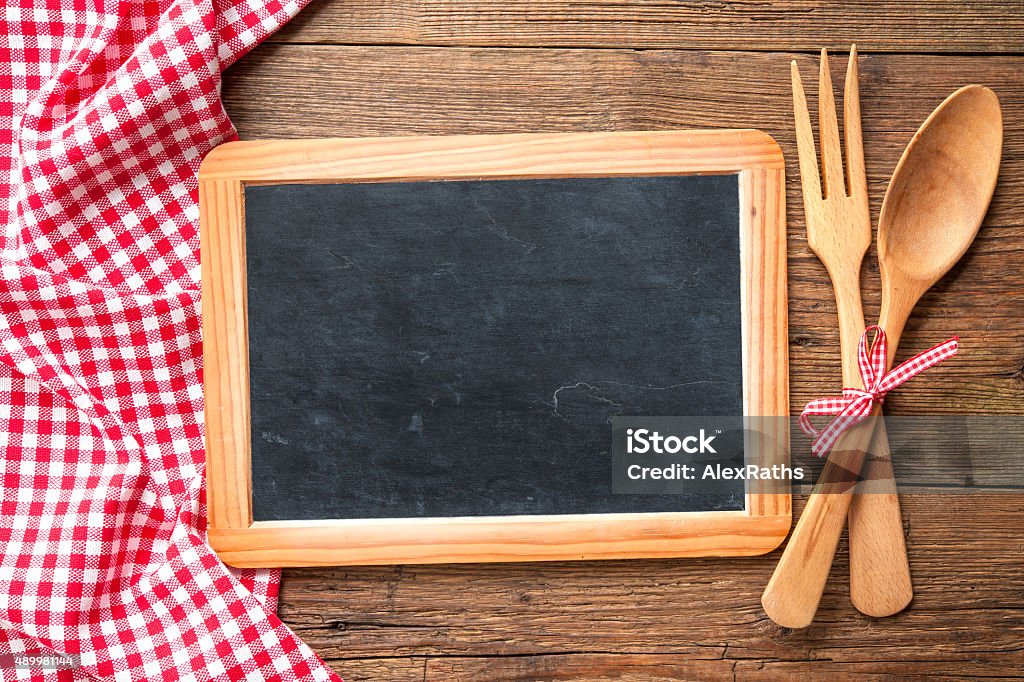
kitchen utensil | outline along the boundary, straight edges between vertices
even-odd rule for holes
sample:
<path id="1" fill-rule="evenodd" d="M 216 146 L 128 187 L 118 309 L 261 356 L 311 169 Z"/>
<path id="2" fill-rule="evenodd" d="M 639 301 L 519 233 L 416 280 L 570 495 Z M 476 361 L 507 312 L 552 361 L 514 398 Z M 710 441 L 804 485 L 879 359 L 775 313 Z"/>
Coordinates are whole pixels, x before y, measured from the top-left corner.
<path id="1" fill-rule="evenodd" d="M 839 321 L 843 387 L 863 388 L 856 360 L 858 342 L 865 327 L 860 290 L 860 272 L 863 257 L 870 244 L 872 235 L 862 142 L 856 45 L 850 52 L 844 92 L 844 123 L 847 179 L 844 185 L 837 119 L 827 53 L 822 49 L 819 79 L 819 120 L 824 186 L 819 188 L 819 172 L 814 153 L 814 139 L 798 69 L 792 64 L 794 106 L 806 221 L 809 245 L 829 271 L 836 298 Z M 867 548 L 852 550 L 851 566 L 851 599 L 859 610 L 871 616 L 891 615 L 905 608 L 912 598 L 913 592 L 900 511 L 884 422 L 877 420 L 869 472 L 873 486 L 868 499 L 857 501 L 862 518 L 870 519 L 872 532 L 857 535 Z"/>
<path id="2" fill-rule="evenodd" d="M 994 92 L 979 85 L 959 89 L 939 106 L 916 133 L 897 166 L 884 201 L 879 224 L 879 255 L 883 290 L 880 323 L 889 338 L 887 366 L 891 366 L 906 320 L 918 299 L 958 261 L 975 237 L 992 196 L 998 171 L 1002 137 L 1001 113 Z M 848 429 L 833 450 L 761 600 L 767 614 L 780 625 L 797 629 L 809 625 L 817 608 L 851 501 L 853 486 L 873 434 L 874 418 Z M 858 537 L 863 541 L 874 532 L 870 515 L 859 518 Z M 823 155 L 826 177 L 835 170 L 835 160 Z M 881 414 L 877 405 L 871 416 Z"/>

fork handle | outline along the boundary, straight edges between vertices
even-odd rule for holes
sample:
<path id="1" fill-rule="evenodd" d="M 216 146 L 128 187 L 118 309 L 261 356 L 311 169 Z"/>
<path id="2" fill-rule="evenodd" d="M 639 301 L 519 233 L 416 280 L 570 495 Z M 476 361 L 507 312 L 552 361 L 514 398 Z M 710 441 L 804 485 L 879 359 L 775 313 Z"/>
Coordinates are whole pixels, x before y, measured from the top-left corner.
<path id="1" fill-rule="evenodd" d="M 856 268 L 849 268 L 844 272 L 829 272 L 835 295 L 839 325 L 842 378 L 842 387 L 864 388 L 859 370 L 857 356 L 859 342 L 866 328 L 860 289 L 860 262 L 856 262 Z"/>
<path id="2" fill-rule="evenodd" d="M 809 497 L 776 568 L 762 596 L 762 605 L 767 615 L 777 624 L 791 628 L 805 628 L 812 622 L 826 584 L 852 499 L 852 487 L 859 476 L 864 458 L 872 437 L 871 420 L 856 425 L 842 434 L 825 463 L 814 491 Z M 860 262 L 860 258 L 831 262 L 829 273 L 835 295 L 839 322 L 843 386 L 862 387 L 856 356 L 856 349 L 864 329 L 864 320 L 859 282 Z M 876 405 L 873 415 L 880 412 Z"/>
<path id="3" fill-rule="evenodd" d="M 855 425 L 841 435 L 825 464 L 814 491 L 810 496 L 762 597 L 762 605 L 767 615 L 777 624 L 790 628 L 803 628 L 809 626 L 812 621 L 829 575 L 837 546 L 844 527 L 853 494 L 852 489 L 858 478 L 872 434 L 871 419 Z M 880 414 L 877 405 L 871 416 Z"/>

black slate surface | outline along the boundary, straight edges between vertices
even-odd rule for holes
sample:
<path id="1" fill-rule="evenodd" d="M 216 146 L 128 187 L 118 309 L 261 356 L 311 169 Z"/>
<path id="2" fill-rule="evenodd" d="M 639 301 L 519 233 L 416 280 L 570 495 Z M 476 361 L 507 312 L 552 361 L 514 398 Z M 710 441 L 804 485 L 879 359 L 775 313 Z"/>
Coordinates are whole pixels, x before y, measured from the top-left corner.
<path id="1" fill-rule="evenodd" d="M 685 495 L 618 495 L 611 493 L 610 415 L 739 415 L 741 411 L 738 185 L 736 176 L 670 177 L 260 186 L 245 189 L 248 277 L 254 519 L 258 520 L 445 516 L 743 509 L 743 483 Z"/>

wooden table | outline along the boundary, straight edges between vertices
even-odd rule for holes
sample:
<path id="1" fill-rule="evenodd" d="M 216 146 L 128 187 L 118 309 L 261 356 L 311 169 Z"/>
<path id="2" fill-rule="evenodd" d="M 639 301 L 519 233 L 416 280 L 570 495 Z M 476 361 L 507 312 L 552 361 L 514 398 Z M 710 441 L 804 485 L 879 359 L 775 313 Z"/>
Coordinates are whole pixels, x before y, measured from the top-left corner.
<path id="1" fill-rule="evenodd" d="M 806 246 L 791 113 L 788 61 L 797 59 L 808 83 L 815 83 L 816 50 L 824 46 L 838 53 L 858 42 L 869 189 L 875 218 L 893 167 L 914 130 L 945 96 L 968 81 L 988 84 L 1001 96 L 1006 130 L 1002 174 L 987 222 L 966 259 L 922 301 L 900 347 L 908 353 L 959 332 L 964 346 L 960 356 L 941 371 L 904 387 L 886 403 L 890 414 L 1022 414 L 1024 410 L 1024 27 L 1024 1 L 874 0 L 814 2 L 807 0 L 690 2 L 526 0 L 516 2 L 417 0 L 318 0 L 295 21 L 227 72 L 223 95 L 242 138 L 742 127 L 762 128 L 778 140 L 789 160 L 790 343 L 792 410 L 840 385 L 835 310 L 826 273 Z M 830 675 L 1008 677 L 1024 673 L 1024 493 L 982 496 L 906 497 L 903 504 L 917 598 L 897 617 L 877 621 L 858 614 L 848 602 L 846 546 L 842 546 L 815 624 L 803 632 L 778 628 L 761 611 L 759 598 L 778 554 L 752 559 L 388 567 L 286 570 L 279 612 L 285 621 L 348 680 L 641 680 L 766 679 Z M 873 251 L 863 273 L 867 316 L 877 315 L 878 280 Z M 831 65 L 839 88 L 845 68 L 845 53 Z"/>

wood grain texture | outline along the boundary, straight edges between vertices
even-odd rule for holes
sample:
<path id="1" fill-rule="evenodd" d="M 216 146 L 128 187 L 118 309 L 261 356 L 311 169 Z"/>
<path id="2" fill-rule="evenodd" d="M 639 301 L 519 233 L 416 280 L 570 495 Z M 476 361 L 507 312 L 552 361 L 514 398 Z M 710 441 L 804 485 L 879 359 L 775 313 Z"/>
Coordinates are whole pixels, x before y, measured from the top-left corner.
<path id="1" fill-rule="evenodd" d="M 308 142 L 300 140 L 247 141 L 224 144 L 206 156 L 200 174 L 201 181 L 233 180 L 251 184 L 412 181 L 438 179 L 500 179 L 554 177 L 601 177 L 703 173 L 729 173 L 747 169 L 782 170 L 783 160 L 780 149 L 769 136 L 754 130 L 698 130 L 694 131 L 637 131 L 582 134 L 533 134 L 422 136 L 374 138 L 330 138 Z M 759 225 L 768 229 L 775 228 L 762 220 Z"/>
<path id="2" fill-rule="evenodd" d="M 912 570 L 918 581 L 912 608 L 894 617 L 878 620 L 861 615 L 850 605 L 846 580 L 834 579 L 827 586 L 815 624 L 806 630 L 789 630 L 773 624 L 760 609 L 758 596 L 778 554 L 739 560 L 693 559 L 689 560 L 295 569 L 284 572 L 279 615 L 348 680 L 422 680 L 426 662 L 427 680 L 549 679 L 557 670 L 593 670 L 585 679 L 733 679 L 771 679 L 864 674 L 880 680 L 893 675 L 934 675 L 962 679 L 972 676 L 1012 677 L 1024 670 L 1024 575 L 1019 569 L 1024 530 L 1020 522 L 1024 501 L 1021 496 L 904 496 Z M 832 575 L 846 576 L 848 559 L 844 541 Z M 949 517 L 955 518 L 961 533 L 949 533 Z M 637 667 L 649 659 L 650 674 Z M 940 504 L 949 515 L 934 513 Z"/>
<path id="3" fill-rule="evenodd" d="M 790 527 L 788 496 L 774 494 L 771 508 L 757 503 L 751 513 L 740 511 L 542 516 L 313 521 L 265 521 L 243 528 L 209 528 L 209 542 L 227 564 L 246 568 L 333 565 L 381 565 L 407 563 L 505 562 L 580 559 L 586 560 L 649 557 L 749 556 L 769 552 L 784 540 Z"/>
<path id="4" fill-rule="evenodd" d="M 252 523 L 250 498 L 240 492 L 251 489 L 250 432 L 247 407 L 249 399 L 248 369 L 236 359 L 248 356 L 248 333 L 244 268 L 245 247 L 242 229 L 243 201 L 241 184 L 235 179 L 202 182 L 200 197 L 201 251 L 203 255 L 202 280 L 204 359 L 204 400 L 205 406 L 207 498 L 210 527 L 244 527 Z"/>
<path id="5" fill-rule="evenodd" d="M 822 47 L 843 49 L 854 41 L 864 50 L 892 52 L 1021 52 L 1024 45 L 1024 8 L 1019 0 L 972 2 L 964 0 L 814 0 L 682 2 L 652 2 L 645 0 L 610 2 L 559 0 L 524 0 L 507 4 L 478 0 L 454 3 L 443 0 L 382 0 L 374 3 L 351 0 L 322 0 L 312 4 L 270 41 L 306 43 L 465 46 L 539 46 L 738 49 L 769 51 L 799 50 L 815 52 Z"/>
<path id="6" fill-rule="evenodd" d="M 786 243 L 779 231 L 785 232 L 785 184 L 784 169 L 778 166 L 768 166 L 740 172 L 740 189 L 741 299 L 742 305 L 743 413 L 751 416 L 788 415 L 789 362 L 786 350 L 788 330 L 787 283 Z M 788 430 L 780 420 L 760 420 L 755 442 L 750 443 L 748 451 L 755 453 L 760 463 L 787 463 L 790 440 Z M 770 482 L 747 482 L 746 512 L 754 518 L 791 519 L 791 496 L 769 492 L 775 485 Z"/>
<path id="7" fill-rule="evenodd" d="M 791 521 L 789 495 L 748 488 L 745 511 L 581 515 L 253 522 L 251 471 L 243 187 L 252 183 L 364 182 L 406 180 L 629 176 L 738 172 L 739 188 L 744 414 L 759 417 L 787 416 L 788 394 L 785 216 L 783 158 L 774 140 L 753 129 L 572 134 L 529 134 L 235 142 L 220 146 L 206 157 L 199 172 L 204 255 L 203 263 L 206 400 L 210 505 L 209 543 L 226 563 L 240 567 L 520 561 L 698 556 L 744 556 L 772 551 L 786 537 Z M 767 467 L 788 462 L 788 432 L 776 424 L 757 447 L 758 464 Z"/>
<path id="8" fill-rule="evenodd" d="M 970 81 L 991 85 L 1002 99 L 1007 132 L 1000 183 L 984 228 L 965 260 L 921 301 L 901 343 L 907 355 L 958 332 L 964 347 L 955 361 L 888 398 L 887 410 L 895 414 L 1020 414 L 1024 388 L 1024 201 L 1024 70 L 1021 3 L 897 2 L 647 3 L 434 3 L 402 1 L 317 0 L 272 41 L 364 43 L 452 42 L 523 46 L 538 44 L 625 49 L 473 50 L 264 44 L 227 73 L 223 93 L 243 139 L 294 137 L 731 127 L 760 127 L 780 142 L 787 157 L 791 410 L 835 389 L 840 375 L 834 303 L 826 272 L 805 244 L 787 69 L 794 56 L 806 74 L 814 70 L 813 53 L 823 46 L 836 50 L 832 68 L 841 72 L 848 43 L 858 41 L 865 150 L 873 223 L 895 162 L 919 124 L 952 91 Z M 785 630 L 768 621 L 757 602 L 779 553 L 748 559 L 286 570 L 279 612 L 346 680 L 538 680 L 569 670 L 593 680 L 735 680 L 1019 677 L 1024 667 L 1023 495 L 903 497 L 903 513 L 917 595 L 907 612 L 880 621 L 862 616 L 849 604 L 846 543 L 842 544 L 814 626 L 802 631 Z M 872 250 L 861 275 L 868 319 L 878 317 L 878 271 Z M 872 53 L 876 52 L 972 52 L 971 56 Z M 633 50 L 646 47 L 716 48 L 721 51 Z M 498 6 L 523 20 L 498 22 Z"/>

